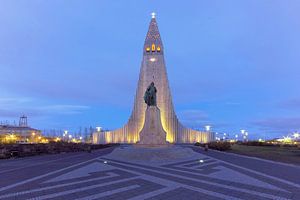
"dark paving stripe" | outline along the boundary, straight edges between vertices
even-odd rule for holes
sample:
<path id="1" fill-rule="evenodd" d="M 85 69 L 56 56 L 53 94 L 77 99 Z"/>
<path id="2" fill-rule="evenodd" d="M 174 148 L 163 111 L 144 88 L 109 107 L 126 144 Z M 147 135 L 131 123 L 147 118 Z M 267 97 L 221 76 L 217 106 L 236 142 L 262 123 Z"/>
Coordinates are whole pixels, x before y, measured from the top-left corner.
<path id="1" fill-rule="evenodd" d="M 196 161 L 196 162 L 191 164 L 183 165 L 185 167 L 189 167 L 200 166 L 205 164 L 206 166 L 206 164 L 218 162 L 219 161 L 213 160 L 204 160 L 204 162 L 202 163 L 198 161 L 200 160 Z"/>
<path id="2" fill-rule="evenodd" d="M 106 158 L 106 160 L 111 160 L 117 162 L 126 164 L 140 167 L 153 170 L 160 172 L 160 171 L 174 174 L 175 175 L 180 175 L 186 177 L 192 178 L 196 178 L 200 180 L 203 180 L 208 181 L 214 183 L 236 187 L 238 188 L 252 190 L 264 193 L 273 195 L 275 194 L 278 196 L 287 198 L 291 196 L 291 193 L 282 191 L 278 192 L 278 190 L 269 189 L 251 185 L 248 184 L 238 183 L 228 180 L 223 180 L 210 177 L 204 176 L 200 174 L 195 174 L 185 173 L 191 171 L 190 169 L 186 169 L 184 168 L 180 171 L 173 170 L 171 169 L 163 168 L 148 166 L 121 161 Z M 297 188 L 293 186 L 288 186 L 291 187 L 288 191 L 292 192 Z M 282 188 L 281 187 L 274 184 L 276 186 L 280 188 Z M 278 181 L 273 181 L 276 182 Z"/>
<path id="3" fill-rule="evenodd" d="M 233 154 L 229 154 L 221 152 L 215 151 L 210 151 L 204 152 L 201 148 L 197 147 L 193 147 L 189 146 L 196 152 L 198 152 L 202 155 L 210 156 L 210 157 L 225 161 L 229 163 L 259 172 L 272 176 L 276 177 L 298 184 L 300 184 L 300 168 L 298 167 L 283 165 L 262 160 L 254 159 Z"/>
<path id="4" fill-rule="evenodd" d="M 136 179 L 135 181 L 134 179 L 134 183 L 126 183 L 126 186 L 128 186 L 132 184 L 138 185 L 141 187 L 133 189 L 130 191 L 126 191 L 122 192 L 107 196 L 107 197 L 98 198 L 99 200 L 116 199 L 128 199 L 151 192 L 164 188 L 166 187 L 160 184 L 151 182 L 147 180 L 140 179 Z"/>
<path id="5" fill-rule="evenodd" d="M 223 187 L 208 183 L 200 183 L 196 181 L 186 179 L 177 177 L 170 175 L 162 174 L 158 172 L 156 172 L 150 171 L 146 169 L 142 169 L 134 167 L 126 166 L 118 163 L 125 163 L 122 161 L 116 161 L 114 162 L 108 162 L 108 164 L 112 166 L 126 169 L 139 172 L 143 174 L 145 174 L 156 177 L 172 181 L 191 186 L 219 193 L 226 195 L 229 195 L 237 198 L 245 194 L 244 192 L 237 191 L 229 189 Z M 196 175 L 188 174 L 185 173 L 186 176 L 189 177 L 192 175 L 192 178 L 199 178 L 200 181 L 202 179 Z M 261 197 L 254 194 L 248 194 L 254 199 L 258 199 Z M 112 161 L 114 160 L 105 158 L 106 160 L 110 160 Z M 145 166 L 142 168 L 153 168 L 151 167 L 145 167 Z M 286 192 L 281 194 L 285 196 Z M 274 194 L 274 192 L 275 191 L 271 190 L 273 193 L 270 194 Z M 137 164 L 130 164 L 133 165 L 139 165 Z M 159 172 L 162 169 L 158 169 Z M 264 199 L 268 199 L 270 198 L 266 198 Z M 174 173 L 177 174 L 179 173 Z"/>
<path id="6" fill-rule="evenodd" d="M 215 169 L 212 167 L 220 166 L 220 164 L 210 164 L 212 165 L 208 166 L 199 167 L 199 169 L 181 168 L 183 167 L 172 167 L 169 169 L 173 169 L 183 171 L 195 173 L 199 174 L 208 175 L 213 173 L 216 172 L 220 171 L 219 169 Z"/>
<path id="7" fill-rule="evenodd" d="M 230 166 L 232 165 L 226 165 L 222 163 L 218 163 L 220 164 L 211 164 L 208 169 L 204 169 L 207 174 L 212 173 L 220 170 L 217 170 L 213 171 L 212 167 L 220 166 L 224 166 L 233 170 L 249 176 L 251 177 L 270 184 L 282 189 L 284 189 L 292 193 L 293 193 L 293 189 L 295 189 L 295 187 L 291 190 L 291 186 L 285 184 L 269 178 L 265 178 L 264 176 L 259 176 L 261 175 L 254 174 L 245 170 L 237 170 L 241 168 L 234 168 Z M 265 188 L 260 187 L 251 185 L 223 180 L 219 182 L 220 184 L 229 185 L 233 187 L 240 188 L 257 191 L 260 192 L 273 195 L 279 196 L 286 197 L 286 198 L 291 196 L 291 194 L 287 192 L 276 190 Z M 189 169 L 177 167 L 172 167 L 172 169 L 181 170 L 179 171 L 197 173 L 196 171 Z M 206 167 L 207 166 L 204 166 L 199 169 L 202 169 Z M 202 179 L 205 180 L 209 180 L 207 179 Z"/>
<path id="8" fill-rule="evenodd" d="M 88 196 L 110 191 L 126 187 L 133 185 L 138 185 L 139 187 L 134 189 L 130 189 L 126 191 L 113 194 L 100 198 L 97 198 L 97 200 L 102 199 L 114 199 L 117 197 L 121 197 L 119 198 L 126 199 L 131 198 L 138 195 L 154 191 L 163 188 L 164 186 L 148 181 L 141 179 L 133 179 L 135 180 L 130 180 L 119 183 L 115 183 L 108 185 L 104 186 L 100 186 L 92 189 L 87 189 L 83 191 L 75 192 L 71 194 L 68 194 L 53 198 L 49 198 L 52 200 L 60 200 L 64 199 L 64 200 L 87 197 L 88 199 Z"/>
<path id="9" fill-rule="evenodd" d="M 160 199 L 169 200 L 167 199 L 174 200 L 184 199 L 193 200 L 222 200 L 222 198 L 220 198 L 213 196 L 209 195 L 199 192 L 184 188 L 178 188 L 171 191 L 163 193 L 147 199 L 145 200 L 155 200 Z"/>
<path id="10" fill-rule="evenodd" d="M 46 154 L 44 158 L 46 163 L 40 162 L 34 163 L 35 158 L 31 157 L 33 165 L 33 166 L 26 167 L 8 172 L 0 174 L 0 187 L 3 187 L 29 179 L 35 177 L 45 174 L 77 164 L 86 161 L 97 158 L 97 157 L 108 154 L 109 153 L 114 149 L 114 147 L 110 147 L 110 148 L 103 149 L 95 151 L 92 152 L 94 153 L 81 152 L 72 154 L 72 156 L 69 156 L 69 154 L 61 154 L 57 155 L 60 156 L 61 160 L 57 161 L 54 161 L 58 158 L 56 157 L 48 157 Z M 79 156 L 75 157 L 74 156 L 74 155 L 78 155 Z"/>
<path id="11" fill-rule="evenodd" d="M 107 171 L 105 172 L 101 172 L 104 174 L 108 172 L 112 172 L 119 175 L 120 176 L 113 177 L 109 177 L 99 180 L 92 180 L 88 182 L 72 184 L 72 185 L 63 186 L 56 188 L 33 192 L 32 193 L 24 194 L 17 196 L 18 199 L 25 199 L 32 198 L 32 196 L 36 196 L 34 197 L 41 196 L 47 194 L 53 194 L 64 191 L 76 189 L 82 187 L 91 186 L 102 183 L 108 183 L 114 181 L 123 180 L 129 178 L 137 177 L 137 175 L 124 171 L 116 169 L 116 170 Z M 38 183 L 34 184 L 27 184 L 26 187 L 23 186 L 9 192 L 11 192 L 12 193 L 31 190 L 34 189 L 42 189 L 45 185 L 41 183 Z M 1 200 L 11 199 L 13 197 L 8 197 L 10 198 L 2 198 Z M 96 178 L 94 177 L 88 177 L 84 179 L 87 180 L 91 178 Z M 68 183 L 72 183 L 73 182 L 72 178 Z M 51 186 L 52 185 L 47 185 L 47 186 Z M 61 184 L 61 182 L 58 183 Z M 68 182 L 63 182 L 66 183 Z"/>
<path id="12" fill-rule="evenodd" d="M 168 167 L 178 165 L 190 163 L 199 161 L 201 159 L 195 159 L 193 160 L 185 161 L 173 163 L 164 165 L 161 166 L 163 167 Z M 211 158 L 205 157 L 203 157 L 202 160 L 208 160 Z"/>

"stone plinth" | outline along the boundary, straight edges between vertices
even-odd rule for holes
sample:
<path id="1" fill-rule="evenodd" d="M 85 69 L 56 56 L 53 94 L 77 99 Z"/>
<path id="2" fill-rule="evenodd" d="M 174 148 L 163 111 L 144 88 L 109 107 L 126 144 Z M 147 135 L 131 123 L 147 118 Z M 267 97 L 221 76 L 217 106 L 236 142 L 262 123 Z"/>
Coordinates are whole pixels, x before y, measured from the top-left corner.
<path id="1" fill-rule="evenodd" d="M 140 145 L 165 145 L 167 144 L 166 139 L 166 133 L 164 130 L 162 126 L 160 112 L 159 108 L 156 106 L 148 106 L 145 113 L 145 120 L 143 128 L 140 133 L 140 141 L 137 143 Z"/>

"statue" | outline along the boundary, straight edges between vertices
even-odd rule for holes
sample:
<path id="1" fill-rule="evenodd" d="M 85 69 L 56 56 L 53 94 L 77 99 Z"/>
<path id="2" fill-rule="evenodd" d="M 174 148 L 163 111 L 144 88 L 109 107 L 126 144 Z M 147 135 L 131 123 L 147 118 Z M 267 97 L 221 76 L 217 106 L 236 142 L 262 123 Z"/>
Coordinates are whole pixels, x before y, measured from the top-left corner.
<path id="1" fill-rule="evenodd" d="M 153 81 L 147 88 L 144 95 L 144 100 L 147 105 L 147 107 L 145 111 L 145 117 L 144 124 L 142 129 L 139 133 L 140 139 L 138 143 L 140 145 L 148 145 L 148 147 L 153 147 L 167 144 L 166 140 L 166 136 L 167 134 L 162 125 L 160 111 L 158 107 L 157 108 L 156 96 L 157 90 L 155 86 Z"/>
<path id="2" fill-rule="evenodd" d="M 154 87 L 154 82 L 151 82 L 151 83 L 148 87 L 146 91 L 145 90 L 144 99 L 145 103 L 149 106 L 155 106 L 157 105 L 156 100 L 156 94 L 157 90 L 155 86 Z"/>

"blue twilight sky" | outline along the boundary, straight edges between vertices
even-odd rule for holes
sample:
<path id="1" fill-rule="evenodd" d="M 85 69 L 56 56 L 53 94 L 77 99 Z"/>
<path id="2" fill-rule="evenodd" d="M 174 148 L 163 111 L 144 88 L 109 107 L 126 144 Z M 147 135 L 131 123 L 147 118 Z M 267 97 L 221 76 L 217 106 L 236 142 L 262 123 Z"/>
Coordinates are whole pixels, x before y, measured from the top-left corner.
<path id="1" fill-rule="evenodd" d="M 213 130 L 234 134 L 245 128 L 253 138 L 264 137 L 277 137 L 300 129 L 300 0 L 192 0 L 178 1 L 138 0 L 134 1 L 126 0 L 93 0 L 89 1 L 81 0 L 66 1 L 58 0 L 45 1 L 35 0 L 21 1 L 15 0 L 3 1 L 0 5 L 0 121 L 17 121 L 21 114 L 28 114 L 30 126 L 42 129 L 62 129 L 75 130 L 82 126 L 94 126 L 99 125 L 105 128 L 112 129 L 120 127 L 127 122 L 132 109 L 142 55 L 143 42 L 148 28 L 152 11 L 157 12 L 157 19 L 164 46 L 168 73 L 175 109 L 179 118 L 185 125 L 195 128 L 201 128 L 207 124 L 213 125 Z"/>

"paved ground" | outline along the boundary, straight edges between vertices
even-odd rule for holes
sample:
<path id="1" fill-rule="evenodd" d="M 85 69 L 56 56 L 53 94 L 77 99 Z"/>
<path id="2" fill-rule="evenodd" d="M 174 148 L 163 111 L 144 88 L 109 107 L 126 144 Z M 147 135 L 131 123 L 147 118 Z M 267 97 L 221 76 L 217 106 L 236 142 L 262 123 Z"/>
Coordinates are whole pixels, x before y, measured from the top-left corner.
<path id="1" fill-rule="evenodd" d="M 182 161 L 174 161 L 167 163 L 146 164 L 114 159 L 108 155 L 114 148 L 110 148 L 90 153 L 75 153 L 34 157 L 11 160 L 0 160 L 0 200 L 13 199 L 99 199 L 179 199 L 277 199 L 300 199 L 300 168 L 270 162 L 211 151 L 205 152 L 198 148 L 194 148 L 198 153 L 192 158 Z"/>

